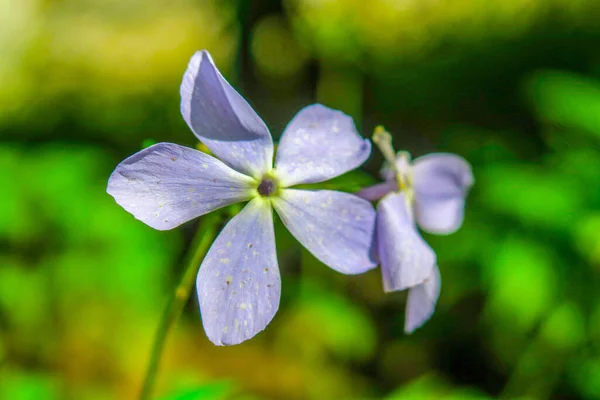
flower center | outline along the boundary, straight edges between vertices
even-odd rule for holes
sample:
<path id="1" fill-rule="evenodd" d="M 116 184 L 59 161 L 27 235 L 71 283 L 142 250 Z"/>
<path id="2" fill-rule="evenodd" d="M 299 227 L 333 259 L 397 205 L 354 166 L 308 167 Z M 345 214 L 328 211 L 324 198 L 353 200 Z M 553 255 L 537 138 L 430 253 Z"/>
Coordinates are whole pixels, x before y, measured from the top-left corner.
<path id="1" fill-rule="evenodd" d="M 268 177 L 264 177 L 259 185 L 257 189 L 258 192 L 261 196 L 266 197 L 273 195 L 277 190 L 277 185 L 276 181 L 272 178 Z"/>

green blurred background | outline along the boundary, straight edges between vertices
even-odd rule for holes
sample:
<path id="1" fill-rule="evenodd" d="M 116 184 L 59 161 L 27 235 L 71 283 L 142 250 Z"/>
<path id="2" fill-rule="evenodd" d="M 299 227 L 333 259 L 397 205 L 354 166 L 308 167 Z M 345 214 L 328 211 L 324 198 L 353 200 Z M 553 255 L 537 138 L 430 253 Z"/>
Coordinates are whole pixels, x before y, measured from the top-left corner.
<path id="1" fill-rule="evenodd" d="M 383 294 L 378 269 L 361 276 L 343 276 L 321 265 L 277 224 L 277 240 L 284 292 L 279 312 L 265 331 L 241 346 L 215 348 L 204 335 L 194 294 L 168 341 L 156 391 L 161 399 L 462 399 L 467 398 L 600 399 L 600 2 L 596 0 L 239 0 L 0 0 L 0 400 L 79 400 L 134 399 L 139 389 L 159 316 L 178 278 L 197 220 L 167 233 L 155 231 L 130 216 L 105 193 L 107 178 L 119 161 L 156 140 L 192 146 L 198 144 L 179 114 L 179 85 L 190 56 L 198 49 L 208 49 L 227 78 L 248 99 L 277 137 L 300 107 L 317 101 L 351 114 L 365 137 L 380 123 L 395 134 L 395 146 L 417 156 L 437 150 L 458 153 L 472 162 L 476 183 L 469 197 L 464 227 L 448 237 L 424 236 L 436 252 L 444 282 L 435 317 L 410 337 L 403 333 L 405 293 Z M 376 179 L 382 158 L 375 150 L 362 175 L 353 175 L 349 186 Z"/>

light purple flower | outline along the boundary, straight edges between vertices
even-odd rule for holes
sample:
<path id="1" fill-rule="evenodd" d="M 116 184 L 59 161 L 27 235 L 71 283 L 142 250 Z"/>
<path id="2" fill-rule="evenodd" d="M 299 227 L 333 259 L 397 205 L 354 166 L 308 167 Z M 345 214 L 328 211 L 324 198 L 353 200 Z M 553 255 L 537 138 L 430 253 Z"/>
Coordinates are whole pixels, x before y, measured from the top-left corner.
<path id="1" fill-rule="evenodd" d="M 470 166 L 465 160 L 456 155 L 443 153 L 433 153 L 416 159 L 411 163 L 409 154 L 405 152 L 394 153 L 391 143 L 391 136 L 380 128 L 374 135 L 375 142 L 380 146 L 388 164 L 382 173 L 386 181 L 359 191 L 359 196 L 372 201 L 380 200 L 377 206 L 376 248 L 381 266 L 384 290 L 388 292 L 409 289 L 405 325 L 405 332 L 410 333 L 419 327 L 430 318 L 434 311 L 441 288 L 441 280 L 435 253 L 419 234 L 417 224 L 425 231 L 437 234 L 448 234 L 457 230 L 462 224 L 466 196 L 474 181 Z"/>
<path id="2" fill-rule="evenodd" d="M 148 225 L 159 230 L 171 229 L 191 219 L 237 202 L 250 201 L 224 228 L 214 242 L 201 265 L 197 279 L 197 289 L 204 328 L 210 340 L 217 345 L 229 345 L 241 343 L 262 331 L 275 315 L 279 305 L 281 285 L 275 246 L 272 212 L 273 206 L 289 230 L 314 256 L 333 269 L 345 274 L 359 274 L 377 266 L 369 253 L 375 228 L 375 211 L 368 201 L 349 194 L 327 190 L 317 191 L 290 189 L 291 185 L 321 182 L 342 174 L 359 166 L 369 157 L 371 149 L 370 141 L 359 136 L 351 118 L 341 112 L 316 104 L 302 109 L 287 126 L 281 138 L 273 167 L 274 148 L 271 136 L 265 124 L 246 101 L 230 86 L 217 69 L 207 51 L 196 52 L 190 61 L 181 86 L 181 111 L 185 120 L 200 141 L 204 143 L 217 158 L 196 150 L 169 143 L 160 143 L 143 150 L 124 160 L 111 175 L 107 190 L 123 208 Z"/>

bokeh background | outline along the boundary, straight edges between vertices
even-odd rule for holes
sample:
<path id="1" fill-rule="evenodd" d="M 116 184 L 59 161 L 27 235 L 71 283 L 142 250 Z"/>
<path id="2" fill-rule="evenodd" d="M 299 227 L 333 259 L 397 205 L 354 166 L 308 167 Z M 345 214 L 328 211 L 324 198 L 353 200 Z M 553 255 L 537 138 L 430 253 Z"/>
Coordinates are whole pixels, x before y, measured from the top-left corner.
<path id="1" fill-rule="evenodd" d="M 81 400 L 134 399 L 139 390 L 159 316 L 180 274 L 197 220 L 167 233 L 152 230 L 121 209 L 105 192 L 107 177 L 123 158 L 158 140 L 194 146 L 198 145 L 179 113 L 179 85 L 190 56 L 198 49 L 208 49 L 227 78 L 248 99 L 277 137 L 300 107 L 317 101 L 351 114 L 365 137 L 380 123 L 395 135 L 395 146 L 416 156 L 437 150 L 460 154 L 471 162 L 477 182 L 470 193 L 463 229 L 447 237 L 423 235 L 436 252 L 444 283 L 434 318 L 410 336 L 403 334 L 405 293 L 383 294 L 378 269 L 361 276 L 342 276 L 319 263 L 277 224 L 277 240 L 284 292 L 279 312 L 265 331 L 241 346 L 215 348 L 204 335 L 194 294 L 168 341 L 157 387 L 160 399 L 463 399 L 468 398 L 599 399 L 600 393 L 600 1 L 591 0 L 0 0 L 0 400 Z M 377 178 L 382 159 L 376 150 L 363 170 L 344 181 L 348 191 Z"/>

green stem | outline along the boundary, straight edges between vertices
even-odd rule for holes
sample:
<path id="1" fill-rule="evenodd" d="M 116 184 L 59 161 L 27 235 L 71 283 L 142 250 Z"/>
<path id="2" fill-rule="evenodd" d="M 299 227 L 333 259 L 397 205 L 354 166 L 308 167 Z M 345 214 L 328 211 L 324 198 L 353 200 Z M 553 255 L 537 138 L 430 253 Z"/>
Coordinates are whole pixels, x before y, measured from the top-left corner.
<path id="1" fill-rule="evenodd" d="M 207 216 L 202 219 L 192 243 L 191 248 L 193 252 L 188 257 L 185 270 L 179 283 L 169 298 L 167 305 L 162 315 L 158 329 L 156 333 L 151 354 L 139 400 L 147 400 L 151 398 L 163 350 L 165 346 L 166 339 L 173 325 L 179 318 L 189 297 L 200 264 L 207 252 L 215 236 L 216 226 L 219 219 L 218 213 L 214 213 Z"/>

